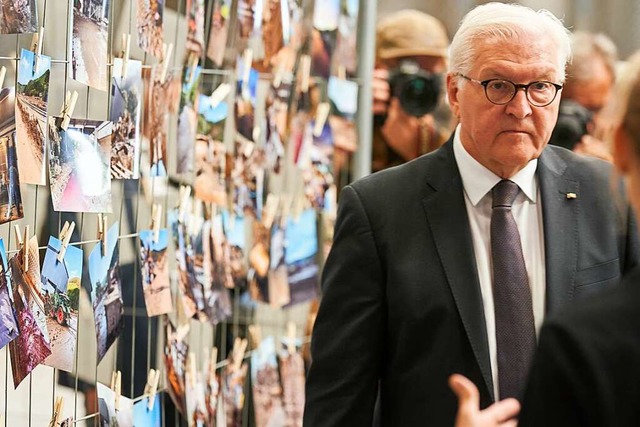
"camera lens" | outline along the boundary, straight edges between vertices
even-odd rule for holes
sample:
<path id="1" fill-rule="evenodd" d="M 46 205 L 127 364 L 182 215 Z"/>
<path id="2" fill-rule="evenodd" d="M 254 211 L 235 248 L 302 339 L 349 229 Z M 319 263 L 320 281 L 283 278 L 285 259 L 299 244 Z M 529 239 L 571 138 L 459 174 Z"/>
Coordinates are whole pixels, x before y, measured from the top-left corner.
<path id="1" fill-rule="evenodd" d="M 430 79 L 420 76 L 414 76 L 406 81 L 399 96 L 400 106 L 409 114 L 419 117 L 431 112 L 437 104 L 439 92 L 435 79 Z"/>

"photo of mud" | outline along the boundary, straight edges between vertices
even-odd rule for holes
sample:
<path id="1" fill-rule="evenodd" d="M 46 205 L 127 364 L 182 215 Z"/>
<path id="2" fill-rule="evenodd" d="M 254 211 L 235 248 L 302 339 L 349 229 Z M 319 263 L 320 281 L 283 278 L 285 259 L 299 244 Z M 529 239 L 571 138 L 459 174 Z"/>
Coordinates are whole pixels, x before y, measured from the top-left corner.
<path id="1" fill-rule="evenodd" d="M 37 32 L 37 4 L 36 0 L 0 0 L 0 34 L 9 34 L 32 33 Z"/>
<path id="2" fill-rule="evenodd" d="M 96 89 L 106 91 L 108 83 L 107 54 L 110 0 L 84 0 L 74 2 L 73 15 L 72 54 L 72 75 L 73 79 Z"/>
<path id="3" fill-rule="evenodd" d="M 163 44 L 164 40 L 163 31 L 163 17 L 165 0 L 137 0 L 137 19 L 138 45 L 146 52 L 156 57 L 156 59 L 161 60 L 163 55 Z"/>

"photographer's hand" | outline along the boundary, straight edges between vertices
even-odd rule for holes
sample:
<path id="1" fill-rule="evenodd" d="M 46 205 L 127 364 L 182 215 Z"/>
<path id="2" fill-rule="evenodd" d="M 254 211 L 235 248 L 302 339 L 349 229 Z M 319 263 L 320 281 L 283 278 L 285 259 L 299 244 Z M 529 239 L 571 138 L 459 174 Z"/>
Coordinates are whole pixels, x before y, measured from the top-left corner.
<path id="1" fill-rule="evenodd" d="M 372 83 L 373 95 L 373 115 L 386 115 L 389 107 L 390 93 L 390 87 L 388 81 L 389 74 L 387 69 L 378 68 L 374 70 Z"/>

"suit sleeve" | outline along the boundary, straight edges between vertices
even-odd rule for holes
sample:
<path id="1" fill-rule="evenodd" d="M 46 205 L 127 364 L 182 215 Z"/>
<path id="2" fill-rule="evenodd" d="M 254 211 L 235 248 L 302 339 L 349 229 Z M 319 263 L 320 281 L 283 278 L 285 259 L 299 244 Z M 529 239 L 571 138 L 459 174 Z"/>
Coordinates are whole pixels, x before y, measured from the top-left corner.
<path id="1" fill-rule="evenodd" d="M 369 219 L 359 196 L 354 188 L 347 186 L 342 191 L 332 247 L 324 268 L 322 280 L 323 295 L 313 332 L 311 345 L 312 361 L 307 380 L 304 427 L 359 426 L 371 426 L 381 364 L 383 339 L 385 327 L 385 313 L 383 273 Z"/>
<path id="2" fill-rule="evenodd" d="M 529 378 L 518 425 L 519 427 L 536 426 L 601 426 L 607 424 L 601 416 L 602 412 L 603 398 L 600 394 L 601 385 L 597 378 L 599 369 L 594 362 L 593 355 L 589 351 L 588 337 L 583 334 L 575 334 L 575 328 L 567 328 L 558 323 L 548 323 L 542 328 L 539 344 Z"/>

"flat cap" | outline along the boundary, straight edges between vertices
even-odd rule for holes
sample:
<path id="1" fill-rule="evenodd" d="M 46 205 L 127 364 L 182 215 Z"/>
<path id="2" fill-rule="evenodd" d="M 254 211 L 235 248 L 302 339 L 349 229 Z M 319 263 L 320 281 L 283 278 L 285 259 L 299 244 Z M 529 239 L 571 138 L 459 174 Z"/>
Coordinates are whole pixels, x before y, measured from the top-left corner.
<path id="1" fill-rule="evenodd" d="M 422 55 L 427 56 L 448 57 L 449 40 L 444 25 L 436 18 L 423 12 L 411 9 L 406 9 L 391 14 L 379 21 L 376 31 L 376 57 L 381 60 L 407 56 L 417 56 Z"/>

